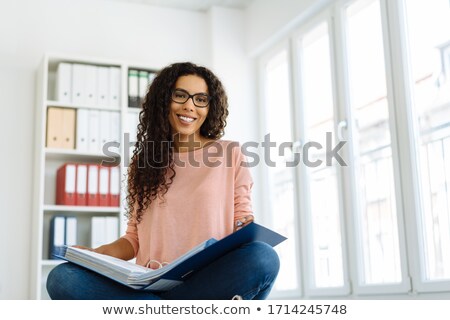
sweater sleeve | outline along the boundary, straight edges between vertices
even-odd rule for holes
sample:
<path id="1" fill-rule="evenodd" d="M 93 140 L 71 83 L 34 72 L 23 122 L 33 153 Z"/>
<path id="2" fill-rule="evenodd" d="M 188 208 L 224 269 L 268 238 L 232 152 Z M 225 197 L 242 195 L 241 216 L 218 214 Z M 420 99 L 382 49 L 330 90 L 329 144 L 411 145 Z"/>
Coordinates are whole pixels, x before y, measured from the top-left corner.
<path id="1" fill-rule="evenodd" d="M 249 215 L 253 215 L 251 199 L 251 193 L 253 184 L 253 180 L 249 169 L 246 165 L 246 159 L 241 150 L 240 146 L 234 147 L 235 168 L 234 191 L 234 219 L 236 220 Z"/>
<path id="2" fill-rule="evenodd" d="M 132 217 L 128 220 L 127 225 L 126 234 L 122 236 L 122 237 L 130 242 L 133 248 L 134 252 L 134 256 L 135 258 L 139 249 L 139 241 L 137 223 L 134 217 Z"/>

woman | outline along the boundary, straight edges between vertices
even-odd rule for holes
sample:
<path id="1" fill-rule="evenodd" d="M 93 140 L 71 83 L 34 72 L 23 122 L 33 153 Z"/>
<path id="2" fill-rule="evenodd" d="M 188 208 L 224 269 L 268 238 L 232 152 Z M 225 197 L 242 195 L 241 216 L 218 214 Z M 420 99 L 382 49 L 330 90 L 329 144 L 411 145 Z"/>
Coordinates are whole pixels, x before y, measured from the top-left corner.
<path id="1" fill-rule="evenodd" d="M 136 258 L 136 263 L 154 269 L 172 261 L 198 244 L 210 238 L 221 239 L 252 221 L 251 195 L 252 179 L 248 168 L 244 166 L 244 157 L 236 143 L 222 140 L 228 112 L 227 96 L 219 79 L 209 69 L 190 63 L 175 63 L 161 70 L 149 88 L 140 116 L 137 141 L 129 170 L 127 204 L 128 227 L 125 235 L 114 242 L 89 250 L 127 260 Z M 131 289 L 90 271 L 70 263 L 64 263 L 53 269 L 48 277 L 47 288 L 51 299 L 231 299 L 235 297 L 246 299 L 265 299 L 269 293 L 279 270 L 279 258 L 271 246 L 259 242 L 250 242 L 225 255 L 192 275 L 183 283 L 167 292 L 151 293 Z"/>

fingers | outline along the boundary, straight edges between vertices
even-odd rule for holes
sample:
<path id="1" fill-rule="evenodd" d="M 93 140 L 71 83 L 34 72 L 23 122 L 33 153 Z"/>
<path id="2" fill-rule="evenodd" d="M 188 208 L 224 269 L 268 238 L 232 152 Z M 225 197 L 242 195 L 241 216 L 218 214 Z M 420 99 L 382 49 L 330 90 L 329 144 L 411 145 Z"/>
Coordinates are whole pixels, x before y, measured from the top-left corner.
<path id="1" fill-rule="evenodd" d="M 235 222 L 234 231 L 237 231 L 241 229 L 247 225 L 254 221 L 254 217 L 253 215 L 249 215 L 244 217 L 243 217 L 236 220 Z"/>

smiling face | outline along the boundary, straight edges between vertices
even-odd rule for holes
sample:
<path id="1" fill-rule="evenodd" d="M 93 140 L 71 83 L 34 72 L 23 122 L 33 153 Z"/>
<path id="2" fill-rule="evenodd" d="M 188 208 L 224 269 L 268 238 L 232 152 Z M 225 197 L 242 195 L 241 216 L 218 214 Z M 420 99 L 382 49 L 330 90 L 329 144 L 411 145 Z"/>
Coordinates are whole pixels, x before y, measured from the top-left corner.
<path id="1" fill-rule="evenodd" d="M 209 109 L 209 107 L 200 108 L 195 106 L 192 99 L 190 97 L 186 102 L 182 104 L 171 101 L 170 107 L 169 120 L 172 129 L 172 133 L 174 134 L 178 133 L 180 141 L 187 141 L 190 135 L 194 135 L 195 141 L 201 141 L 205 139 L 200 134 L 200 129 L 207 117 Z M 186 92 L 191 95 L 198 94 L 208 94 L 208 88 L 204 79 L 196 75 L 185 75 L 187 76 L 182 76 L 177 79 L 174 89 L 184 90 Z"/>

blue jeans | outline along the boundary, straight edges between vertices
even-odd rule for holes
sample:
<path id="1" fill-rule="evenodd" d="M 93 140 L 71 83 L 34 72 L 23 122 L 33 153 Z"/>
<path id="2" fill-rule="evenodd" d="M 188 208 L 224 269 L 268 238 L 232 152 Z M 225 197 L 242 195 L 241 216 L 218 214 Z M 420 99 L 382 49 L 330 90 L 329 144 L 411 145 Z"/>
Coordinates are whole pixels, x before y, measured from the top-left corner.
<path id="1" fill-rule="evenodd" d="M 136 290 L 132 289 L 103 276 L 72 263 L 63 263 L 54 268 L 50 273 L 47 280 L 47 291 L 52 299 L 100 300 L 104 299 L 111 300 L 119 299 L 124 300 L 140 299 L 145 300 L 221 300 L 230 299 L 236 295 L 240 295 L 245 300 L 261 300 L 266 298 L 270 292 L 278 273 L 280 262 L 277 254 L 271 246 L 261 242 L 252 242 L 243 245 L 218 259 L 195 273 L 183 283 L 167 292 L 155 293 Z"/>

